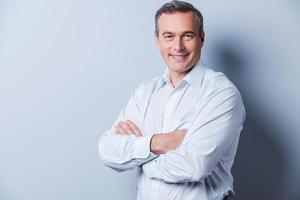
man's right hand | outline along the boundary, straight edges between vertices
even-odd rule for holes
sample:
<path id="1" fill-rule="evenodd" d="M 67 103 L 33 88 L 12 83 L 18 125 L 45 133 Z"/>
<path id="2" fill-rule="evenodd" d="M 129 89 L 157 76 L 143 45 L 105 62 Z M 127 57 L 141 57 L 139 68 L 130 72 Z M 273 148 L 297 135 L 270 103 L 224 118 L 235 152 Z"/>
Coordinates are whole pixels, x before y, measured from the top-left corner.
<path id="1" fill-rule="evenodd" d="M 167 152 L 176 148 L 181 144 L 186 134 L 187 129 L 181 129 L 179 130 L 174 131 L 167 133 L 155 134 L 153 135 L 151 140 L 150 147 L 151 152 L 157 155 L 167 153 Z"/>

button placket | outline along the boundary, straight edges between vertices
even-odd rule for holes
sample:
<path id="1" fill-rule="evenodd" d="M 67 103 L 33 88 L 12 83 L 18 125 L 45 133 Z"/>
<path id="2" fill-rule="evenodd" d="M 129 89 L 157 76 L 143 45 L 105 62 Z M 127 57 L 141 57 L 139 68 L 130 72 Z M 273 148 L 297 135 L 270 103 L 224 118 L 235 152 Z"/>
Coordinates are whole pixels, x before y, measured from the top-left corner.
<path id="1" fill-rule="evenodd" d="M 174 130 L 169 130 L 173 127 L 172 125 L 172 121 L 174 114 L 175 110 L 174 110 L 177 103 L 178 99 L 180 96 L 181 95 L 179 91 L 180 88 L 172 88 L 172 90 L 167 97 L 165 102 L 166 102 L 164 107 L 163 118 L 163 132 L 169 132 Z"/>

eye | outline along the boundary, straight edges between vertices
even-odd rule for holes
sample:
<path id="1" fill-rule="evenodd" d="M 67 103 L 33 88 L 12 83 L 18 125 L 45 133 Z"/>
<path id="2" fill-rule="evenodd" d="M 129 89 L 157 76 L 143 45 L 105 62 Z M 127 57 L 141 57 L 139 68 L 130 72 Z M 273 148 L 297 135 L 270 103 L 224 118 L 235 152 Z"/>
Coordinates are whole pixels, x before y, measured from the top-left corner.
<path id="1" fill-rule="evenodd" d="M 188 41 L 193 39 L 194 37 L 194 35 L 192 34 L 185 34 L 184 36 L 184 40 L 187 40 Z"/>
<path id="2" fill-rule="evenodd" d="M 169 41 L 173 39 L 173 35 L 171 34 L 164 34 L 163 37 L 165 40 Z"/>

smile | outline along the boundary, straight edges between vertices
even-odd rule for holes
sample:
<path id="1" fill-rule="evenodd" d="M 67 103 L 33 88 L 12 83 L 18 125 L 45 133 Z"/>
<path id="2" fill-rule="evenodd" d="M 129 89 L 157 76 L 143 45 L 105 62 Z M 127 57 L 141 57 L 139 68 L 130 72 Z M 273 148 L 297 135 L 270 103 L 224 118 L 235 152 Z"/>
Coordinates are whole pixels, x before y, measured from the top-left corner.
<path id="1" fill-rule="evenodd" d="M 170 55 L 175 62 L 182 62 L 186 60 L 186 59 L 189 54 L 188 53 L 186 54 L 170 54 Z"/>

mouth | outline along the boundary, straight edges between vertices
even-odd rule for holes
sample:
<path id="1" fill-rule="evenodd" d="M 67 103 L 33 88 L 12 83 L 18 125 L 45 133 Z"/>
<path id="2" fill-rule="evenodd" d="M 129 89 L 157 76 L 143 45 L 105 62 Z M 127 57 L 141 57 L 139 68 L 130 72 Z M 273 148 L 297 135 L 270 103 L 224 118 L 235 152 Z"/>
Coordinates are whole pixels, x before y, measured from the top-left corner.
<path id="1" fill-rule="evenodd" d="M 172 61 L 179 62 L 184 62 L 187 58 L 189 54 L 190 53 L 183 53 L 185 54 L 181 53 L 177 54 L 179 53 L 175 54 L 169 54 L 169 56 L 174 60 Z"/>

